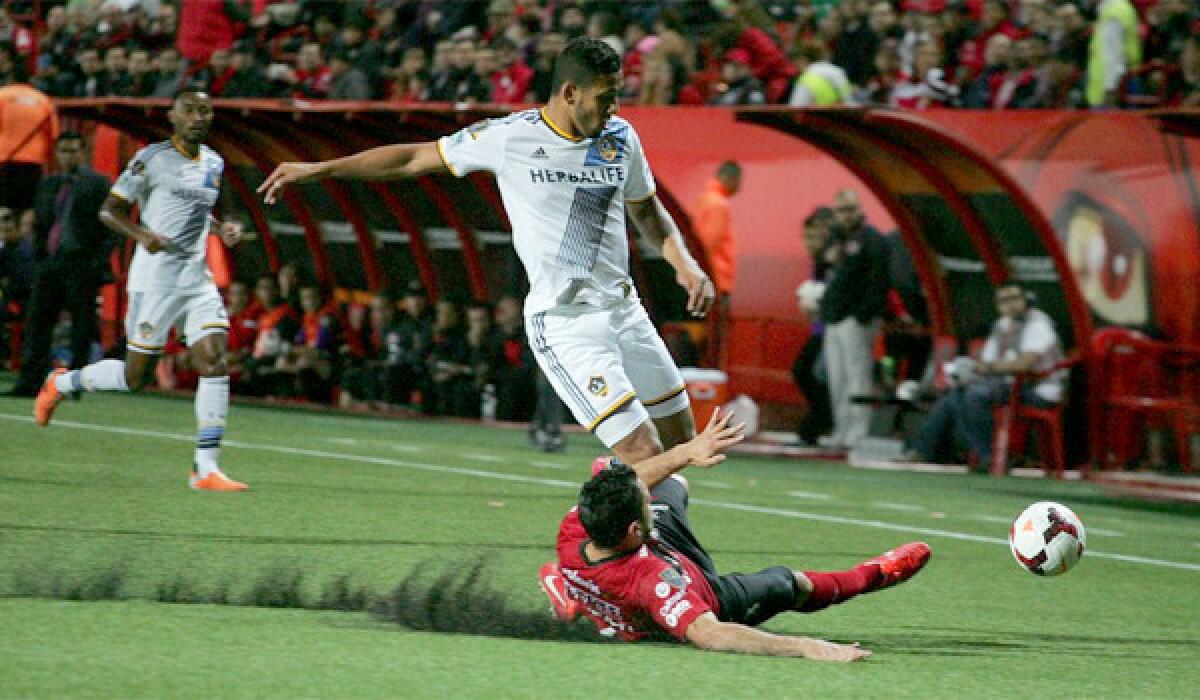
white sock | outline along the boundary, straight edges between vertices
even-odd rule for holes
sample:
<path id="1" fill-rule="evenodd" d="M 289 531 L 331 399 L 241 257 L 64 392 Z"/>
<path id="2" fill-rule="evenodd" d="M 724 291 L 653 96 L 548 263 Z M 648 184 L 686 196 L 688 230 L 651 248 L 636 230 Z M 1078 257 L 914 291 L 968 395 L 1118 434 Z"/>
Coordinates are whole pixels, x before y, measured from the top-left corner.
<path id="1" fill-rule="evenodd" d="M 218 462 L 221 441 L 224 431 L 229 402 L 229 376 L 222 377 L 203 377 L 199 379 L 195 400 L 195 407 L 198 429 L 195 457 L 195 465 L 198 476 L 202 478 L 219 469 Z"/>
<path id="2" fill-rule="evenodd" d="M 82 369 L 70 371 L 55 378 L 55 386 L 60 392 L 67 393 L 81 391 L 129 391 L 125 376 L 125 362 L 121 360 L 109 359 L 86 366 Z"/>

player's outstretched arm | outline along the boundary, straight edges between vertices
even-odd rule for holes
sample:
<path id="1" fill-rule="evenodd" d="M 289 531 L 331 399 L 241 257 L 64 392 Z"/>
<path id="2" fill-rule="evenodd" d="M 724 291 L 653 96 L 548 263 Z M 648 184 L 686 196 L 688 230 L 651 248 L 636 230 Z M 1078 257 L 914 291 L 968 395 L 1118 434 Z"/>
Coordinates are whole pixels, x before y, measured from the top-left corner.
<path id="1" fill-rule="evenodd" d="M 138 225 L 134 220 L 132 214 L 132 204 L 110 193 L 103 204 L 98 218 L 100 222 L 112 231 L 120 235 L 131 238 L 145 247 L 148 252 L 155 253 L 167 247 L 170 243 L 170 239 Z"/>
<path id="2" fill-rule="evenodd" d="M 688 641 L 699 648 L 707 650 L 761 655 L 799 657 L 815 660 L 848 662 L 862 659 L 871 655 L 870 651 L 860 648 L 857 644 L 845 645 L 813 638 L 776 635 L 743 625 L 719 621 L 712 612 L 707 612 L 694 620 L 688 627 L 686 634 Z"/>
<path id="3" fill-rule="evenodd" d="M 677 226 L 657 196 L 653 195 L 643 201 L 626 201 L 626 208 L 637 229 L 656 247 L 660 249 L 664 257 L 676 271 L 677 281 L 688 294 L 687 309 L 694 316 L 705 316 L 715 300 L 715 288 L 708 276 L 691 255 Z"/>
<path id="4" fill-rule="evenodd" d="M 733 414 L 716 409 L 713 413 L 706 428 L 689 441 L 648 459 L 635 463 L 632 468 L 647 488 L 653 488 L 671 475 L 689 466 L 712 467 L 726 460 L 723 450 L 744 440 L 744 423 L 729 425 Z"/>
<path id="5" fill-rule="evenodd" d="M 282 188 L 289 184 L 310 182 L 327 178 L 366 180 L 382 180 L 408 178 L 429 174 L 449 172 L 438 151 L 436 141 L 414 144 L 395 144 L 374 148 L 341 158 L 313 163 L 289 162 L 280 164 L 257 189 L 257 193 L 263 193 L 265 203 L 273 204 Z"/>

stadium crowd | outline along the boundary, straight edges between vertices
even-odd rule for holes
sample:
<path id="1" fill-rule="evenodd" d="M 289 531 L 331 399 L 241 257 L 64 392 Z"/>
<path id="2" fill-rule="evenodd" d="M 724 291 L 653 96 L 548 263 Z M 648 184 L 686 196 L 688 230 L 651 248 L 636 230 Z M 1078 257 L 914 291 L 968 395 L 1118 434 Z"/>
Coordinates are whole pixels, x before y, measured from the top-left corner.
<path id="1" fill-rule="evenodd" d="M 865 104 L 909 108 L 931 107 L 1014 108 L 1200 104 L 1200 8 L 1187 0 L 768 0 L 344 0 L 9 0 L 0 3 L 0 85 L 23 78 L 52 96 L 168 96 L 183 87 L 201 87 L 218 97 L 501 103 L 544 102 L 549 95 L 552 59 L 569 39 L 585 34 L 608 42 L 623 56 L 626 102 L 644 104 Z"/>

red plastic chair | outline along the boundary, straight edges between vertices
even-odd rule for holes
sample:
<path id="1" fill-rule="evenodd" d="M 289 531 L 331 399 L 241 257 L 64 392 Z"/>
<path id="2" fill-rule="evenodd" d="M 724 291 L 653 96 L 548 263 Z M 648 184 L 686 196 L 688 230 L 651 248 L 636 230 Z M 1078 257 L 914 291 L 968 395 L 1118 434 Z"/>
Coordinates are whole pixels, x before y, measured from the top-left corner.
<path id="1" fill-rule="evenodd" d="M 1110 326 L 1093 335 L 1091 378 L 1093 400 L 1091 429 L 1092 463 L 1105 468 L 1121 468 L 1135 457 L 1138 449 L 1138 425 L 1147 428 L 1162 427 L 1173 431 L 1177 456 L 1184 471 L 1192 473 L 1195 455 L 1190 455 L 1189 442 L 1190 435 L 1200 429 L 1200 347 L 1155 341 L 1136 331 Z"/>
<path id="2" fill-rule="evenodd" d="M 1072 353 L 1049 369 L 1043 371 L 1022 373 L 1015 375 L 1008 403 L 994 408 L 994 429 L 990 471 L 993 476 L 1002 476 L 1006 474 L 1009 453 L 1024 453 L 1029 431 L 1034 430 L 1040 459 L 1047 476 L 1057 479 L 1062 479 L 1066 466 L 1066 460 L 1063 425 L 1063 414 L 1066 407 L 1066 400 L 1050 407 L 1037 407 L 1024 404 L 1020 401 L 1022 385 L 1030 381 L 1036 381 L 1078 364 L 1081 358 L 1078 354 Z"/>

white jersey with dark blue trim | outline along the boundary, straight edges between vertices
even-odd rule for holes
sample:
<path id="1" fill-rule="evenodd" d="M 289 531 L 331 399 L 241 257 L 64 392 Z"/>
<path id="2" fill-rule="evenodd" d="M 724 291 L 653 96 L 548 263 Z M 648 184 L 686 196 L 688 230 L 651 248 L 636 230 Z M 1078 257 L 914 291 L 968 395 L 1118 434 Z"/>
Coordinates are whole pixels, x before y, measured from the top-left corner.
<path id="1" fill-rule="evenodd" d="M 127 288 L 132 291 L 195 289 L 212 281 L 205 262 L 211 213 L 218 199 L 224 160 L 212 149 L 202 144 L 196 158 L 189 157 L 168 140 L 142 148 L 128 164 L 110 191 L 125 201 L 138 204 L 141 224 L 146 228 L 171 240 L 170 246 L 153 254 L 139 244 L 130 267 Z"/>
<path id="2" fill-rule="evenodd" d="M 656 186 L 636 131 L 624 118 L 611 117 L 598 137 L 574 140 L 548 118 L 543 110 L 530 110 L 482 121 L 438 140 L 437 147 L 447 167 L 458 177 L 480 169 L 495 174 L 504 205 L 512 225 L 514 246 L 529 276 L 530 292 L 525 305 L 526 315 L 564 305 L 586 303 L 602 306 L 635 295 L 629 271 L 629 254 L 624 202 L 643 200 L 653 195 Z"/>

